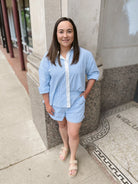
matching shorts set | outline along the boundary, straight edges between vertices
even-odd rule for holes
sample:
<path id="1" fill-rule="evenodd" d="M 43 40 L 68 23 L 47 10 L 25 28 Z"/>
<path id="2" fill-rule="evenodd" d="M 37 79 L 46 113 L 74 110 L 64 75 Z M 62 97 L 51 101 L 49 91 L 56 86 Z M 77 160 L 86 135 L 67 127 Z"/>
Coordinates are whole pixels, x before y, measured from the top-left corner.
<path id="1" fill-rule="evenodd" d="M 84 96 L 78 96 L 78 97 L 75 102 L 74 102 L 70 108 L 64 107 L 65 108 L 57 107 L 53 105 L 53 109 L 55 110 L 53 117 L 51 114 L 49 114 L 51 118 L 58 121 L 62 121 L 64 118 L 65 116 L 67 120 L 68 121 L 74 123 L 78 123 L 83 121 L 81 120 L 83 120 L 85 116 L 84 117 L 85 109 L 85 100 Z"/>
<path id="2" fill-rule="evenodd" d="M 44 56 L 40 63 L 39 72 L 39 90 L 40 94 L 50 93 L 49 94 L 49 102 L 55 111 L 53 115 L 49 114 L 51 118 L 57 121 L 62 121 L 65 117 L 69 122 L 76 123 L 80 123 L 84 119 L 85 107 L 85 99 L 83 95 L 81 96 L 79 95 L 85 91 L 85 76 L 86 78 L 86 75 L 88 80 L 93 79 L 98 80 L 99 75 L 99 71 L 97 67 L 93 56 L 90 51 L 87 50 L 80 47 L 80 53 L 79 60 L 76 64 L 72 64 L 73 54 L 74 53 L 73 48 L 67 53 L 66 58 L 61 57 L 60 55 L 60 60 L 62 67 L 58 64 L 58 60 L 55 61 L 56 65 L 52 64 L 48 58 L 46 57 L 47 53 Z"/>

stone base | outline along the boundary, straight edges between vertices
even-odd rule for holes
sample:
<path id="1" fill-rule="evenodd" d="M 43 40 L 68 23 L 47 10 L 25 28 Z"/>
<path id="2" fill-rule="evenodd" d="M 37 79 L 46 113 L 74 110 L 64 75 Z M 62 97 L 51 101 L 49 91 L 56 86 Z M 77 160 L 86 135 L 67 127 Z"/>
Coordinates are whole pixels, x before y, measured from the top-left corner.
<path id="1" fill-rule="evenodd" d="M 105 69 L 104 72 L 104 77 L 102 81 L 102 88 L 101 97 L 102 95 L 101 109 L 102 111 L 106 111 L 108 110 L 124 103 L 126 103 L 134 99 L 134 96 L 136 88 L 138 77 L 138 64 L 134 65 L 127 66 L 109 69 Z"/>
<path id="2" fill-rule="evenodd" d="M 95 83 L 93 87 L 86 100 L 85 109 L 85 117 L 82 123 L 82 125 L 80 131 L 80 136 L 87 134 L 93 131 L 98 128 L 100 115 L 101 96 L 100 92 L 101 94 L 101 82 L 99 81 Z"/>

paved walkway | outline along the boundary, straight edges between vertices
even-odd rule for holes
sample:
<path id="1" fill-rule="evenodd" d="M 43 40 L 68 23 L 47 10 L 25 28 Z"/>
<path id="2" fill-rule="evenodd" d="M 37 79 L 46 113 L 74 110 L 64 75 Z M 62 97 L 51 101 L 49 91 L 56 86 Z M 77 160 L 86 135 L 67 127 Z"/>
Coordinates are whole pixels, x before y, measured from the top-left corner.
<path id="1" fill-rule="evenodd" d="M 21 70 L 21 64 L 20 59 L 19 52 L 18 48 L 13 48 L 14 56 L 14 58 L 11 58 L 9 53 L 7 53 L 5 48 L 3 48 L 3 47 L 0 43 L 0 49 L 5 56 L 8 62 L 12 68 L 19 80 L 22 84 L 28 93 L 29 93 L 28 89 L 27 78 L 27 74 L 26 76 L 27 71 L 25 71 Z M 27 54 L 24 53 L 24 58 L 26 69 L 27 67 Z"/>
<path id="2" fill-rule="evenodd" d="M 32 117 L 29 97 L 26 91 L 16 76 L 6 59 L 2 52 L 0 51 L 0 113 L 0 184 L 66 184 L 92 184 L 90 183 L 99 184 L 113 184 L 118 183 L 113 180 L 111 176 L 98 164 L 96 160 L 92 158 L 84 148 L 80 144 L 77 156 L 79 159 L 79 173 L 75 178 L 71 179 L 67 176 L 68 171 L 68 167 L 69 157 L 64 163 L 58 159 L 58 155 L 61 145 L 58 146 L 49 150 L 46 149 L 39 135 L 33 122 Z"/>
<path id="3" fill-rule="evenodd" d="M 103 167 L 111 173 L 114 178 L 118 180 L 120 184 L 137 184 L 138 182 L 138 140 L 138 103 L 132 102 L 128 102 L 130 103 L 127 103 L 107 111 L 101 119 L 99 129 L 92 133 L 82 137 L 81 139 L 81 143 L 85 148 L 85 145 L 87 149 L 91 156 L 94 156 L 100 162 Z"/>

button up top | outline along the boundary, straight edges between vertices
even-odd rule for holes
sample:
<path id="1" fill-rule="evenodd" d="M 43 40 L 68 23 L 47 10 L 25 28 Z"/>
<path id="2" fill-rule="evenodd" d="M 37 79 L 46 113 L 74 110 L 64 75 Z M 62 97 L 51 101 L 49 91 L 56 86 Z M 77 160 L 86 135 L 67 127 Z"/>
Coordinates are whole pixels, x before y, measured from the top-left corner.
<path id="1" fill-rule="evenodd" d="M 40 94 L 42 94 L 49 93 L 49 97 L 50 105 L 53 105 L 59 107 L 64 107 L 69 108 L 75 101 L 81 93 L 85 91 L 85 76 L 86 74 L 88 80 L 93 79 L 98 80 L 99 75 L 99 71 L 96 65 L 93 55 L 88 50 L 81 48 L 80 47 L 80 52 L 79 61 L 75 64 L 70 64 L 72 63 L 73 55 L 73 49 L 72 49 L 67 53 L 66 58 L 61 57 L 60 55 L 60 60 L 62 67 L 58 64 L 58 60 L 56 57 L 56 66 L 50 62 L 50 60 L 46 57 L 47 53 L 44 56 L 40 63 L 39 72 L 39 84 L 40 82 L 39 90 Z"/>

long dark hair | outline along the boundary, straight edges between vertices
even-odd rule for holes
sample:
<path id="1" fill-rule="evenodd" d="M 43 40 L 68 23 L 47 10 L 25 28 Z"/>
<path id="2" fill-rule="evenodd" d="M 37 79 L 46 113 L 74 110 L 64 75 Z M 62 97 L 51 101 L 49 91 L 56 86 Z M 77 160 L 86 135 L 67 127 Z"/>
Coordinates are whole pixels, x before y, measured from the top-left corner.
<path id="1" fill-rule="evenodd" d="M 58 58 L 58 62 L 61 67 L 60 56 L 60 45 L 57 39 L 57 28 L 59 23 L 63 21 L 68 21 L 72 24 L 74 32 L 74 40 L 72 44 L 72 45 L 74 52 L 72 63 L 72 64 L 76 64 L 77 63 L 79 59 L 79 55 L 80 53 L 78 41 L 77 30 L 75 25 L 72 19 L 70 18 L 64 17 L 60 17 L 62 18 L 59 18 L 55 24 L 53 34 L 53 38 L 51 44 L 51 45 L 47 54 L 47 56 L 51 62 L 52 64 L 56 65 L 55 62 L 57 56 Z"/>

